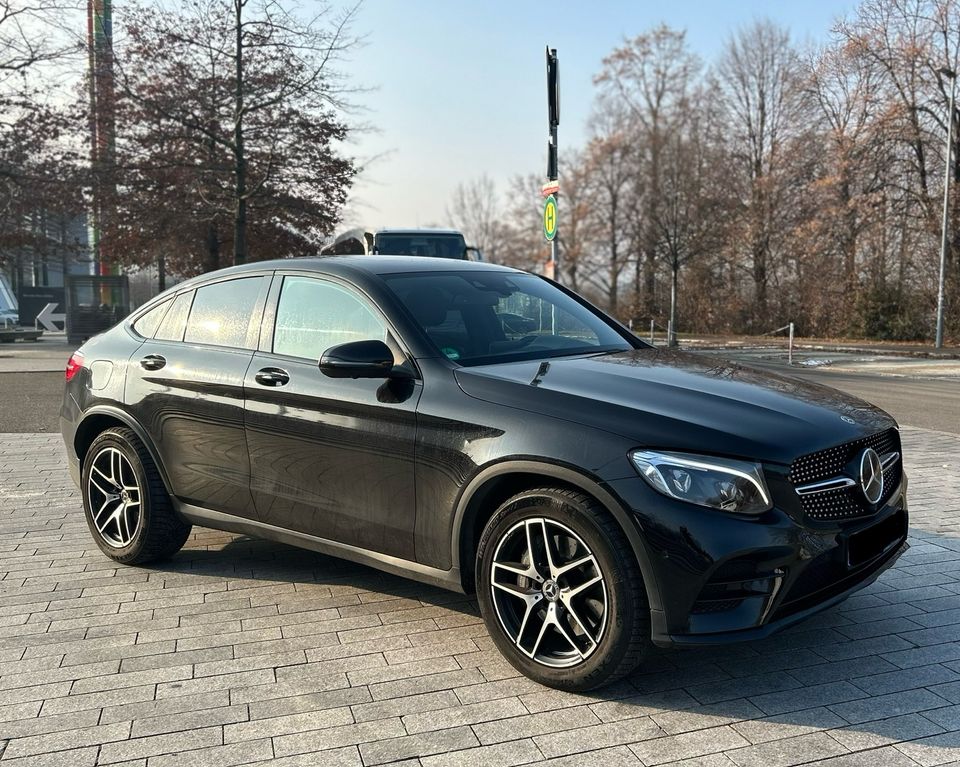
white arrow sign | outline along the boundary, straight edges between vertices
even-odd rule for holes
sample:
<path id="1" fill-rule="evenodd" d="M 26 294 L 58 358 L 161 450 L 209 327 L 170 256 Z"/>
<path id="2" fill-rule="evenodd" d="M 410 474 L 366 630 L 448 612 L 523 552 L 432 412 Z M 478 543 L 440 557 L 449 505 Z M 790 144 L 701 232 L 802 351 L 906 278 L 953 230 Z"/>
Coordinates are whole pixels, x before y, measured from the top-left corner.
<path id="1" fill-rule="evenodd" d="M 36 316 L 36 323 L 42 325 L 44 329 L 50 332 L 58 332 L 63 329 L 54 324 L 55 322 L 65 323 L 65 313 L 54 313 L 54 310 L 60 305 L 57 303 L 48 303 L 43 308 Z"/>

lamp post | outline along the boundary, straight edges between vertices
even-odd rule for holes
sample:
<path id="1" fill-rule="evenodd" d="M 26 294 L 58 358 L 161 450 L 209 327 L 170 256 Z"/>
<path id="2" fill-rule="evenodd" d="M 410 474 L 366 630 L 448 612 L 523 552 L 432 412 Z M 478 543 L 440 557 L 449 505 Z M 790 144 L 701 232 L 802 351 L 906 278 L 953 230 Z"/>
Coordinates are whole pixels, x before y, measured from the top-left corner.
<path id="1" fill-rule="evenodd" d="M 954 70 L 944 67 L 939 70 L 940 74 L 950 80 L 950 90 L 947 123 L 947 128 L 943 210 L 942 217 L 942 233 L 940 254 L 937 309 L 935 344 L 935 348 L 940 349 L 943 345 L 945 272 L 949 232 L 949 198 L 952 163 L 954 107 L 957 74 Z"/>

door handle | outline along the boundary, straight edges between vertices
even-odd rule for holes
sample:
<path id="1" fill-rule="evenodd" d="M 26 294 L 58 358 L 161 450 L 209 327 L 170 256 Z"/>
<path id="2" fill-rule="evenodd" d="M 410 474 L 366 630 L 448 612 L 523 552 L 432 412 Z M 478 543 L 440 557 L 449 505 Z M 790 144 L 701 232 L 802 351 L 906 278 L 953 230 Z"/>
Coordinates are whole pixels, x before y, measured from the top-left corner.
<path id="1" fill-rule="evenodd" d="M 154 354 L 150 354 L 141 359 L 140 363 L 143 368 L 151 371 L 158 370 L 164 367 L 166 363 L 166 359 L 162 355 Z"/>
<path id="2" fill-rule="evenodd" d="M 256 382 L 264 386 L 276 387 L 286 385 L 289 381 L 289 374 L 283 369 L 271 367 L 260 369 L 255 375 Z"/>

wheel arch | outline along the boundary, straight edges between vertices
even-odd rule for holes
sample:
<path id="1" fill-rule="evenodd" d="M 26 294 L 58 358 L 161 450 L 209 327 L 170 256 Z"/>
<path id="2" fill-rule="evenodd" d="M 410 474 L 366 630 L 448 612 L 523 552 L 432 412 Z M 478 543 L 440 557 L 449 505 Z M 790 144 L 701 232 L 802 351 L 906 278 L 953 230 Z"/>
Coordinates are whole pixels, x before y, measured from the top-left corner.
<path id="1" fill-rule="evenodd" d="M 477 545 L 484 526 L 495 511 L 505 500 L 524 490 L 550 484 L 580 491 L 590 496 L 604 507 L 615 519 L 626 536 L 640 568 L 649 604 L 652 610 L 659 611 L 661 607 L 658 587 L 648 553 L 640 531 L 623 504 L 596 480 L 571 467 L 532 460 L 509 460 L 484 468 L 470 481 L 460 496 L 454 518 L 452 549 L 455 558 L 454 565 L 459 571 L 464 592 L 471 593 L 475 586 L 474 565 Z"/>
<path id="2" fill-rule="evenodd" d="M 100 433 L 114 427 L 126 427 L 131 429 L 145 446 L 156 466 L 167 492 L 171 494 L 171 487 L 163 465 L 153 442 L 146 430 L 129 414 L 119 408 L 105 405 L 97 405 L 86 411 L 77 426 L 73 440 L 73 448 L 81 467 L 90 446 Z"/>

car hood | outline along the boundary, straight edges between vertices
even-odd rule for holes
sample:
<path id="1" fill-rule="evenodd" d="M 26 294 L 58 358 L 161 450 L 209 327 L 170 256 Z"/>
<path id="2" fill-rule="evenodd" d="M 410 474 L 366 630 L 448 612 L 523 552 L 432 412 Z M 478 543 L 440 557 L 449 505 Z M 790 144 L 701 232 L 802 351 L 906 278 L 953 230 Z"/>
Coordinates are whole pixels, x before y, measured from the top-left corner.
<path id="1" fill-rule="evenodd" d="M 560 358 L 459 368 L 455 375 L 460 386 L 469 396 L 609 431 L 633 440 L 637 446 L 718 454 L 788 464 L 801 455 L 869 435 L 896 425 L 892 418 L 877 407 L 832 388 L 745 366 L 718 357 L 661 349 L 641 349 L 600 355 Z"/>

